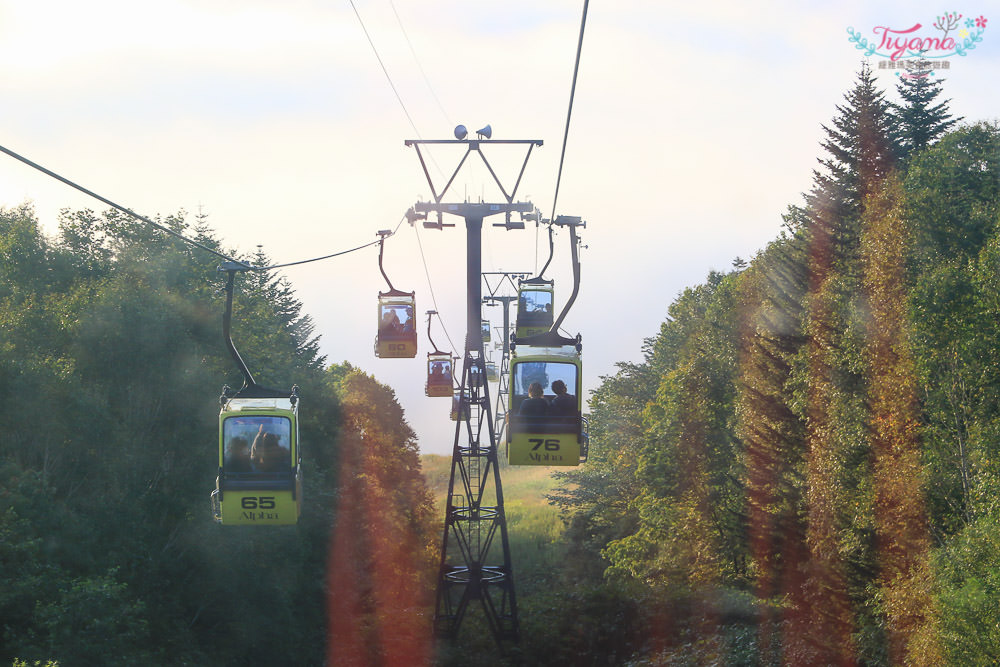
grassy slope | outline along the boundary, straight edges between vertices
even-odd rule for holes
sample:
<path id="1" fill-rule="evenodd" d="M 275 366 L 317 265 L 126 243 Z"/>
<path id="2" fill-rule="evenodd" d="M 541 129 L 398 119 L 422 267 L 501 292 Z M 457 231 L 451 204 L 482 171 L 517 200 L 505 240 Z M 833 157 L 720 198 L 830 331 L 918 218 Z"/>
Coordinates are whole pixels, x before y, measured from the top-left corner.
<path id="1" fill-rule="evenodd" d="M 557 486 L 550 474 L 560 468 L 518 466 L 501 468 L 501 478 L 511 551 L 512 566 L 517 584 L 528 583 L 537 578 L 544 578 L 550 568 L 554 567 L 563 526 L 556 509 L 548 503 L 544 496 Z M 432 493 L 442 520 L 450 475 L 451 457 L 435 455 L 423 455 L 421 459 L 424 476 Z"/>

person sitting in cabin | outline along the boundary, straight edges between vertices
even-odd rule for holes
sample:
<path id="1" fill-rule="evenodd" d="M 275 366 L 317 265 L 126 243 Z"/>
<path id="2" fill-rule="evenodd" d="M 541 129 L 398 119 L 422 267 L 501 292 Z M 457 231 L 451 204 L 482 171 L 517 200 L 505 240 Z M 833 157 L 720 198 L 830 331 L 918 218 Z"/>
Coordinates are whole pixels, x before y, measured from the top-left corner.
<path id="1" fill-rule="evenodd" d="M 256 471 L 261 472 L 276 472 L 281 471 L 288 461 L 288 450 L 279 445 L 279 438 L 277 434 L 265 432 L 262 424 L 251 448 L 250 459 Z"/>
<path id="2" fill-rule="evenodd" d="M 401 326 L 399 318 L 394 308 L 384 308 L 382 319 L 380 323 L 380 331 L 387 335 L 397 334 L 400 330 Z"/>
<path id="3" fill-rule="evenodd" d="M 561 380 L 556 380 L 552 382 L 551 387 L 555 395 L 550 404 L 552 415 L 561 416 L 574 416 L 577 411 L 577 402 L 574 396 L 567 393 L 567 388 L 565 383 Z"/>
<path id="4" fill-rule="evenodd" d="M 225 472 L 238 473 L 252 472 L 253 468 L 251 464 L 250 451 L 250 445 L 246 438 L 236 436 L 229 440 L 224 461 L 224 468 Z"/>
<path id="5" fill-rule="evenodd" d="M 549 403 L 544 399 L 542 385 L 538 382 L 533 382 L 529 385 L 528 392 L 528 397 L 521 402 L 518 412 L 519 416 L 534 417 L 543 417 L 547 415 L 549 410 Z"/>

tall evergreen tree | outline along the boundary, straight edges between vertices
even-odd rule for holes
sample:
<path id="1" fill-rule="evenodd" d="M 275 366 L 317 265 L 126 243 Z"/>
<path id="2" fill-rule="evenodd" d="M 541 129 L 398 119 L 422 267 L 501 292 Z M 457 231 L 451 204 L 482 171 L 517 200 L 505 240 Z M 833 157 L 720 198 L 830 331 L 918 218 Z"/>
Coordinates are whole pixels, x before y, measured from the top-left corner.
<path id="1" fill-rule="evenodd" d="M 807 196 L 807 203 L 816 208 L 816 197 L 830 197 L 841 225 L 850 220 L 857 221 L 864 197 L 894 166 L 899 152 L 892 122 L 891 107 L 884 94 L 876 85 L 875 77 L 869 65 L 864 63 L 858 75 L 857 83 L 845 97 L 846 105 L 836 105 L 837 114 L 832 121 L 832 126 L 822 126 L 827 138 L 821 144 L 828 156 L 818 159 L 826 172 L 814 171 L 815 188 L 812 195 Z M 856 236 L 853 241 L 852 245 L 856 245 Z"/>
<path id="2" fill-rule="evenodd" d="M 799 362 L 801 379 L 800 408 L 806 424 L 807 541 L 810 555 L 806 588 L 815 616 L 810 636 L 814 653 L 808 659 L 840 665 L 855 660 L 854 624 L 857 607 L 852 601 L 863 594 L 873 562 L 871 497 L 847 491 L 868 486 L 871 473 L 864 392 L 863 357 L 866 309 L 862 296 L 859 251 L 862 212 L 866 197 L 878 188 L 895 163 L 897 150 L 892 137 L 888 102 L 876 86 L 870 66 L 864 64 L 853 89 L 845 97 L 846 105 L 838 105 L 832 128 L 824 126 L 827 138 L 822 145 L 828 156 L 818 159 L 827 171 L 814 173 L 814 187 L 807 199 L 805 235 L 809 238 L 809 272 L 805 330 L 808 340 Z"/>
<path id="3" fill-rule="evenodd" d="M 918 69 L 901 76 L 897 86 L 897 91 L 904 103 L 891 105 L 896 119 L 896 132 L 898 139 L 901 157 L 906 158 L 911 154 L 928 146 L 956 125 L 962 118 L 954 118 L 949 112 L 949 99 L 934 103 L 941 93 L 944 80 L 934 78 L 934 69 Z"/>

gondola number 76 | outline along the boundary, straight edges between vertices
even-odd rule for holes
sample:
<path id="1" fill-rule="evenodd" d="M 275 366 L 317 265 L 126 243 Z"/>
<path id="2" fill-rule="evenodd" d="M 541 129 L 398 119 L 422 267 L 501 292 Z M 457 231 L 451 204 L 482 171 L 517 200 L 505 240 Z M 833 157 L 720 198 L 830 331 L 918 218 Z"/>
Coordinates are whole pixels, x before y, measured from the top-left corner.
<path id="1" fill-rule="evenodd" d="M 551 439 L 529 438 L 529 442 L 534 444 L 531 451 L 535 451 L 544 445 L 545 451 L 558 451 L 560 448 L 560 443 L 559 439 Z"/>

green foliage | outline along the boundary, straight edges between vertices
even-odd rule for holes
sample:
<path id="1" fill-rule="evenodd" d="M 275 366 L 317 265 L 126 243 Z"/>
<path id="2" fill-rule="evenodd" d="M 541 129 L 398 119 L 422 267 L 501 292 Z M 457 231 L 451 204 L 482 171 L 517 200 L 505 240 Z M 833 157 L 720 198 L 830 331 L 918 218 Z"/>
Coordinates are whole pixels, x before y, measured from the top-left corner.
<path id="1" fill-rule="evenodd" d="M 985 665 L 1000 662 L 1000 557 L 1000 525 L 995 511 L 978 518 L 952 539 L 947 546 L 939 550 L 935 560 L 936 569 L 940 572 L 940 587 L 939 602 L 942 608 L 943 627 L 942 638 L 951 664 Z"/>
<path id="2" fill-rule="evenodd" d="M 706 283 L 680 294 L 658 336 L 647 344 L 645 361 L 604 380 L 591 402 L 592 459 L 586 468 L 561 476 L 568 483 L 553 496 L 566 517 L 570 553 L 578 554 L 586 580 L 629 585 L 652 603 L 638 618 L 647 623 L 658 603 L 690 612 L 668 630 L 667 647 L 642 646 L 629 664 L 813 664 L 817 663 L 918 664 L 940 663 L 944 634 L 968 622 L 990 593 L 985 576 L 939 588 L 940 560 L 931 558 L 931 526 L 941 544 L 993 505 L 1000 489 L 999 374 L 992 360 L 1000 341 L 998 210 L 996 127 L 980 125 L 941 136 L 951 125 L 945 104 L 932 105 L 938 87 L 907 86 L 903 105 L 889 106 L 866 66 L 829 127 L 813 189 L 802 206 L 789 209 L 786 233 L 733 275 L 710 274 Z M 900 155 L 909 156 L 900 187 L 887 188 Z M 718 601 L 742 596 L 750 601 L 741 612 Z M 951 640 L 949 647 L 960 663 L 984 664 L 982 655 L 968 661 Z M 894 134 L 893 119 L 903 116 L 902 135 Z"/>
<path id="3" fill-rule="evenodd" d="M 393 438 L 366 442 L 373 456 L 393 464 L 397 475 L 366 477 L 366 492 L 382 495 L 382 510 L 422 527 L 406 544 L 424 558 L 414 571 L 424 573 L 437 541 L 427 528 L 429 508 L 411 433 L 391 392 L 370 379 L 364 388 L 372 407 L 365 426 L 345 420 L 339 392 L 350 366 L 324 368 L 310 324 L 287 281 L 264 274 L 239 275 L 238 314 L 233 335 L 263 382 L 300 386 L 303 407 L 301 425 L 306 483 L 303 514 L 298 526 L 257 530 L 219 527 L 211 521 L 208 498 L 216 471 L 218 389 L 224 382 L 241 383 L 221 336 L 222 297 L 216 259 L 118 213 L 64 212 L 59 239 L 44 239 L 29 207 L 0 211 L 0 328 L 0 417 L 5 425 L 0 459 L 0 661 L 58 660 L 61 664 L 322 664 L 327 657 L 330 535 L 348 481 L 356 471 L 342 449 L 364 429 L 388 432 Z M 203 219 L 190 231 L 182 214 L 159 221 L 177 232 L 196 235 L 201 244 L 219 248 Z M 353 553 L 344 567 L 370 568 L 380 553 Z M 408 578 L 428 590 L 426 573 Z"/>
<path id="4" fill-rule="evenodd" d="M 942 135 L 953 128 L 961 118 L 953 118 L 948 111 L 948 101 L 943 101 L 933 104 L 942 91 L 943 79 L 932 78 L 933 70 L 920 70 L 911 72 L 911 76 L 901 77 L 897 86 L 897 90 L 904 103 L 891 105 L 898 124 L 897 133 L 903 158 L 930 145 Z"/>

